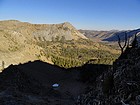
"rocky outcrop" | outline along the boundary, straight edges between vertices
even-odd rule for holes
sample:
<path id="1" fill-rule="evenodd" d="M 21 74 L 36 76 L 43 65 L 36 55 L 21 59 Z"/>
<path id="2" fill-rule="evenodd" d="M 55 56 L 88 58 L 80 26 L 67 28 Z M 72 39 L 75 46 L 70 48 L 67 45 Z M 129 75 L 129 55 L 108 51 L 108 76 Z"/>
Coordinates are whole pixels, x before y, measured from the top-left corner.
<path id="1" fill-rule="evenodd" d="M 139 68 L 140 62 L 140 48 L 130 48 L 124 53 L 123 57 L 121 57 L 115 61 L 112 68 L 106 72 L 105 72 L 97 78 L 95 86 L 93 86 L 91 91 L 87 93 L 83 94 L 79 96 L 77 101 L 77 105 L 139 105 L 140 103 L 140 66 Z"/>
<path id="2" fill-rule="evenodd" d="M 45 41 L 45 40 L 49 41 L 57 39 L 55 40 L 62 40 L 60 39 L 65 38 L 65 40 L 72 40 L 72 39 L 76 40 L 80 38 L 87 39 L 87 38 L 73 27 L 70 23 L 66 22 L 65 23 L 57 24 L 47 24 L 43 26 L 45 27 L 38 27 L 39 25 L 37 25 L 35 26 L 39 28 L 38 29 L 36 32 L 33 32 L 34 37 L 39 40 Z"/>

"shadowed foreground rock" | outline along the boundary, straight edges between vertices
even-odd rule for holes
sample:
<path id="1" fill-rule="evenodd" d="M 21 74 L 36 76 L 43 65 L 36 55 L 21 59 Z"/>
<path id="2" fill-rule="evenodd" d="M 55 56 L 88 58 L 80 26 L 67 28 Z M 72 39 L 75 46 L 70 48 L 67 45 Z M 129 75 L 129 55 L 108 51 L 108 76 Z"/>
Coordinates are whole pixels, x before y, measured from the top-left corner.
<path id="1" fill-rule="evenodd" d="M 28 62 L 28 63 L 15 66 L 11 65 L 1 73 L 0 74 L 0 105 L 75 105 L 78 96 L 82 94 L 87 92 L 93 84 L 96 79 L 96 77 L 100 75 L 105 70 L 101 70 L 104 68 L 106 71 L 109 66 L 107 65 L 92 65 L 86 64 L 81 67 L 74 68 L 68 69 L 61 68 L 57 66 L 48 64 L 40 61 L 36 61 L 34 62 Z M 87 74 L 91 73 L 88 76 L 88 78 L 83 74 Z M 54 87 L 57 83 L 57 88 L 56 86 Z"/>
<path id="2" fill-rule="evenodd" d="M 114 62 L 113 66 L 112 70 L 111 68 L 108 72 L 105 72 L 97 78 L 96 82 L 96 86 L 93 86 L 93 89 L 85 94 L 83 94 L 79 96 L 77 101 L 77 105 L 140 105 L 140 48 L 128 48 L 130 49 L 126 51 L 128 52 L 124 52 L 123 57 L 120 58 Z"/>

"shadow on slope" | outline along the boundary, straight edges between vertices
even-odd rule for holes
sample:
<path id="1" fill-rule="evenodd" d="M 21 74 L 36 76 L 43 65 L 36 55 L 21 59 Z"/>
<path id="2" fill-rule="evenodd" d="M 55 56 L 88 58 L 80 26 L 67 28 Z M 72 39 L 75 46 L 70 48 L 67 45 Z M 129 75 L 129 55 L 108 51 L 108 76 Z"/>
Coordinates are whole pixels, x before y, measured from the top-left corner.
<path id="1" fill-rule="evenodd" d="M 136 47 L 131 47 L 127 48 L 121 56 L 114 62 L 113 67 L 108 71 L 103 73 L 99 76 L 97 77 L 96 82 L 98 84 L 94 85 L 93 84 L 93 89 L 87 93 L 86 94 L 82 94 L 78 100 L 77 99 L 77 104 L 80 105 L 140 105 L 140 47 L 134 46 Z"/>
<path id="2" fill-rule="evenodd" d="M 67 105 L 73 105 L 78 95 L 85 93 L 86 90 L 87 92 L 87 87 L 89 86 L 89 82 L 93 84 L 97 76 L 98 76 L 110 67 L 111 66 L 103 65 L 98 65 L 86 64 L 81 67 L 79 67 L 68 69 L 61 68 L 57 66 L 53 65 L 40 61 L 33 61 L 35 62 L 30 62 L 23 64 L 17 65 L 15 66 L 11 65 L 0 74 L 0 101 L 3 97 L 4 98 L 3 105 L 7 105 L 4 103 L 9 102 L 6 100 L 9 100 L 9 96 L 12 101 L 15 101 L 14 105 L 18 104 L 20 104 L 16 102 L 23 102 L 27 105 L 31 103 L 34 104 L 43 105 L 48 104 L 52 105 L 56 104 Z M 56 88 L 52 87 L 52 85 L 57 83 L 60 86 Z"/>

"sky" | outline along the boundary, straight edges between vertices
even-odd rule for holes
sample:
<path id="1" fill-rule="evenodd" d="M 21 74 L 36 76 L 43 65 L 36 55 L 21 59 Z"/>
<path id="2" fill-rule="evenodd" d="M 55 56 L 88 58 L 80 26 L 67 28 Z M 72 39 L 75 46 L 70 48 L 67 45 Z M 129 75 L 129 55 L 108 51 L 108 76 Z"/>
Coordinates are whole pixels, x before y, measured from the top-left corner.
<path id="1" fill-rule="evenodd" d="M 40 24 L 54 24 L 58 23 L 69 22 L 74 25 L 77 29 L 101 30 L 122 30 L 135 29 L 140 28 L 140 0 L 0 0 L 0 20 L 18 20 L 20 21 L 33 23 Z"/>

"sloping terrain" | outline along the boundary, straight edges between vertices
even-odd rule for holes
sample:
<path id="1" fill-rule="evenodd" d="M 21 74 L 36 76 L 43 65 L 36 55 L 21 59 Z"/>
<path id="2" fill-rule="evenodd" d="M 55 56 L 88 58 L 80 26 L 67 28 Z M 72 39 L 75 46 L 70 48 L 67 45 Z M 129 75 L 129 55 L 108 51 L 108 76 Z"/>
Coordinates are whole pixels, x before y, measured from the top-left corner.
<path id="1" fill-rule="evenodd" d="M 11 64 L 16 64 L 37 60 L 41 60 L 49 63 L 58 65 L 62 67 L 70 68 L 71 67 L 80 66 L 86 62 L 91 59 L 101 59 L 101 58 L 105 59 L 109 57 L 111 59 L 108 61 L 104 60 L 105 63 L 111 64 L 113 60 L 117 58 L 119 51 L 100 43 L 93 42 L 89 40 L 75 28 L 69 23 L 67 22 L 59 24 L 31 24 L 26 22 L 22 22 L 15 20 L 9 20 L 5 21 L 0 21 L 0 65 L 1 69 L 8 67 Z M 56 59 L 61 59 L 61 61 L 64 61 L 63 64 L 58 64 L 58 60 Z M 104 52 L 104 56 L 103 58 L 103 54 Z"/>
<path id="2" fill-rule="evenodd" d="M 45 56 L 44 49 L 36 44 L 37 41 L 45 41 L 57 40 L 63 39 L 63 38 L 67 40 L 72 40 L 72 39 L 76 40 L 80 38 L 82 38 L 87 39 L 87 38 L 75 29 L 70 23 L 54 24 L 50 25 L 44 24 L 33 24 L 22 22 L 15 20 L 9 20 L 5 21 L 0 21 L 0 62 L 4 62 L 4 67 L 6 67 L 10 65 L 11 64 L 17 64 L 26 62 L 31 61 L 37 60 L 39 59 L 50 63 L 53 64 L 53 62 Z M 2 70 L 2 67 L 1 68 Z"/>
<path id="3" fill-rule="evenodd" d="M 75 40 L 69 41 L 61 41 L 49 42 L 45 42 L 41 41 L 37 43 L 39 46 L 45 49 L 46 55 L 47 57 L 51 57 L 52 61 L 55 65 L 59 65 L 60 67 L 69 68 L 74 67 L 81 66 L 86 63 L 86 62 L 90 60 L 92 60 L 96 61 L 92 63 L 97 64 L 112 64 L 114 60 L 118 57 L 120 52 L 114 48 L 111 47 L 103 44 L 101 43 L 97 43 L 90 40 L 78 39 L 80 40 L 74 41 Z"/>
<path id="4" fill-rule="evenodd" d="M 131 39 L 133 39 L 134 34 L 136 34 L 140 32 L 140 29 L 135 29 L 137 30 L 129 30 L 118 32 L 114 34 L 110 37 L 104 39 L 103 41 L 118 41 L 118 39 L 116 35 L 119 35 L 121 39 L 121 40 L 125 40 L 125 36 L 124 38 L 125 32 L 127 33 L 127 37 Z"/>
<path id="5" fill-rule="evenodd" d="M 76 104 L 81 105 L 99 105 L 97 104 L 104 105 L 139 105 L 140 103 L 139 92 L 140 94 L 140 73 L 139 69 L 140 59 L 140 48 L 136 47 L 128 47 L 122 55 L 114 62 L 113 67 L 108 65 L 97 65 L 90 64 L 91 60 L 81 67 L 66 69 L 62 68 L 39 61 L 31 62 L 15 66 L 11 66 L 4 70 L 0 75 L 0 97 L 1 105 L 7 105 L 11 104 L 18 105 L 54 105 L 58 104 L 65 105 L 72 105 Z M 57 83 L 60 86 L 54 88 L 52 85 Z"/>
<path id="6" fill-rule="evenodd" d="M 80 38 L 82 38 L 87 39 L 87 38 L 73 27 L 70 23 L 66 22 L 59 24 L 31 24 L 26 22 L 22 22 L 15 20 L 10 20 L 6 21 L 0 21 L 0 30 L 6 30 L 10 32 L 8 33 L 17 34 L 13 37 L 17 36 L 17 38 L 21 39 L 20 37 L 22 36 L 26 37 L 24 38 L 22 40 L 23 43 L 25 39 L 26 41 L 26 38 L 29 40 L 33 38 L 34 37 L 38 40 L 46 41 L 50 41 L 54 39 L 59 37 L 61 39 L 63 37 L 67 40 L 72 40 L 72 39 L 76 40 Z"/>
<path id="7" fill-rule="evenodd" d="M 12 65 L 7 68 L 1 73 L 0 74 L 0 105 L 54 105 L 58 104 L 65 105 L 74 105 L 78 96 L 83 93 L 85 93 L 89 89 L 88 87 L 90 86 L 87 81 L 85 81 L 86 77 L 83 77 L 85 72 L 84 70 L 88 68 L 89 66 L 85 65 L 82 67 L 67 69 L 61 68 L 57 66 L 51 65 L 47 63 L 39 61 L 35 61 L 33 62 L 29 62 L 25 64 L 16 65 Z M 110 67 L 107 65 L 96 65 L 90 65 L 90 68 L 92 68 L 93 73 L 90 74 L 92 75 L 96 74 L 94 77 L 94 79 L 100 74 L 104 71 L 108 69 Z M 59 87 L 55 88 L 54 89 L 53 84 L 57 84 L 55 83 L 59 84 Z"/>
<path id="8" fill-rule="evenodd" d="M 82 33 L 88 38 L 92 39 L 94 41 L 98 42 L 102 41 L 105 42 L 103 41 L 111 43 L 112 41 L 113 43 L 118 41 L 118 39 L 117 35 L 119 35 L 121 40 L 124 41 L 125 39 L 124 35 L 125 37 L 125 31 L 127 33 L 127 37 L 131 40 L 130 41 L 133 39 L 134 35 L 134 34 L 138 34 L 138 40 L 139 38 L 140 34 L 139 36 L 140 30 L 140 29 L 137 29 L 133 30 L 127 30 L 121 31 L 117 30 L 105 31 L 101 31 L 87 30 L 78 30 Z"/>
<path id="9" fill-rule="evenodd" d="M 33 61 L 39 59 L 38 57 L 42 52 L 42 57 L 41 59 L 45 61 L 48 61 L 49 62 L 49 60 L 47 60 L 45 56 L 43 56 L 43 52 L 44 52 L 42 48 L 34 44 L 33 44 L 31 39 L 28 40 L 25 36 L 21 34 L 23 36 L 17 36 L 20 34 L 16 33 L 10 33 L 5 30 L 1 30 L 0 33 L 0 56 L 1 54 L 0 58 L 0 62 L 4 61 L 4 67 L 6 67 L 10 65 L 11 64 L 16 64 L 23 63 L 29 61 Z"/>
<path id="10" fill-rule="evenodd" d="M 88 38 L 92 39 L 94 41 L 99 42 L 103 40 L 104 39 L 106 39 L 113 36 L 116 32 L 119 32 L 114 30 L 110 31 L 102 31 L 88 30 L 78 30 L 82 33 Z"/>
<path id="11" fill-rule="evenodd" d="M 90 91 L 85 94 L 80 95 L 78 101 L 77 99 L 77 104 L 80 105 L 102 105 L 139 105 L 140 103 L 140 66 L 139 68 L 140 62 L 140 48 L 136 47 L 130 47 L 125 50 L 125 51 L 114 63 L 112 68 L 110 70 L 106 71 L 96 79 L 96 82 L 94 82 L 94 85 Z"/>

